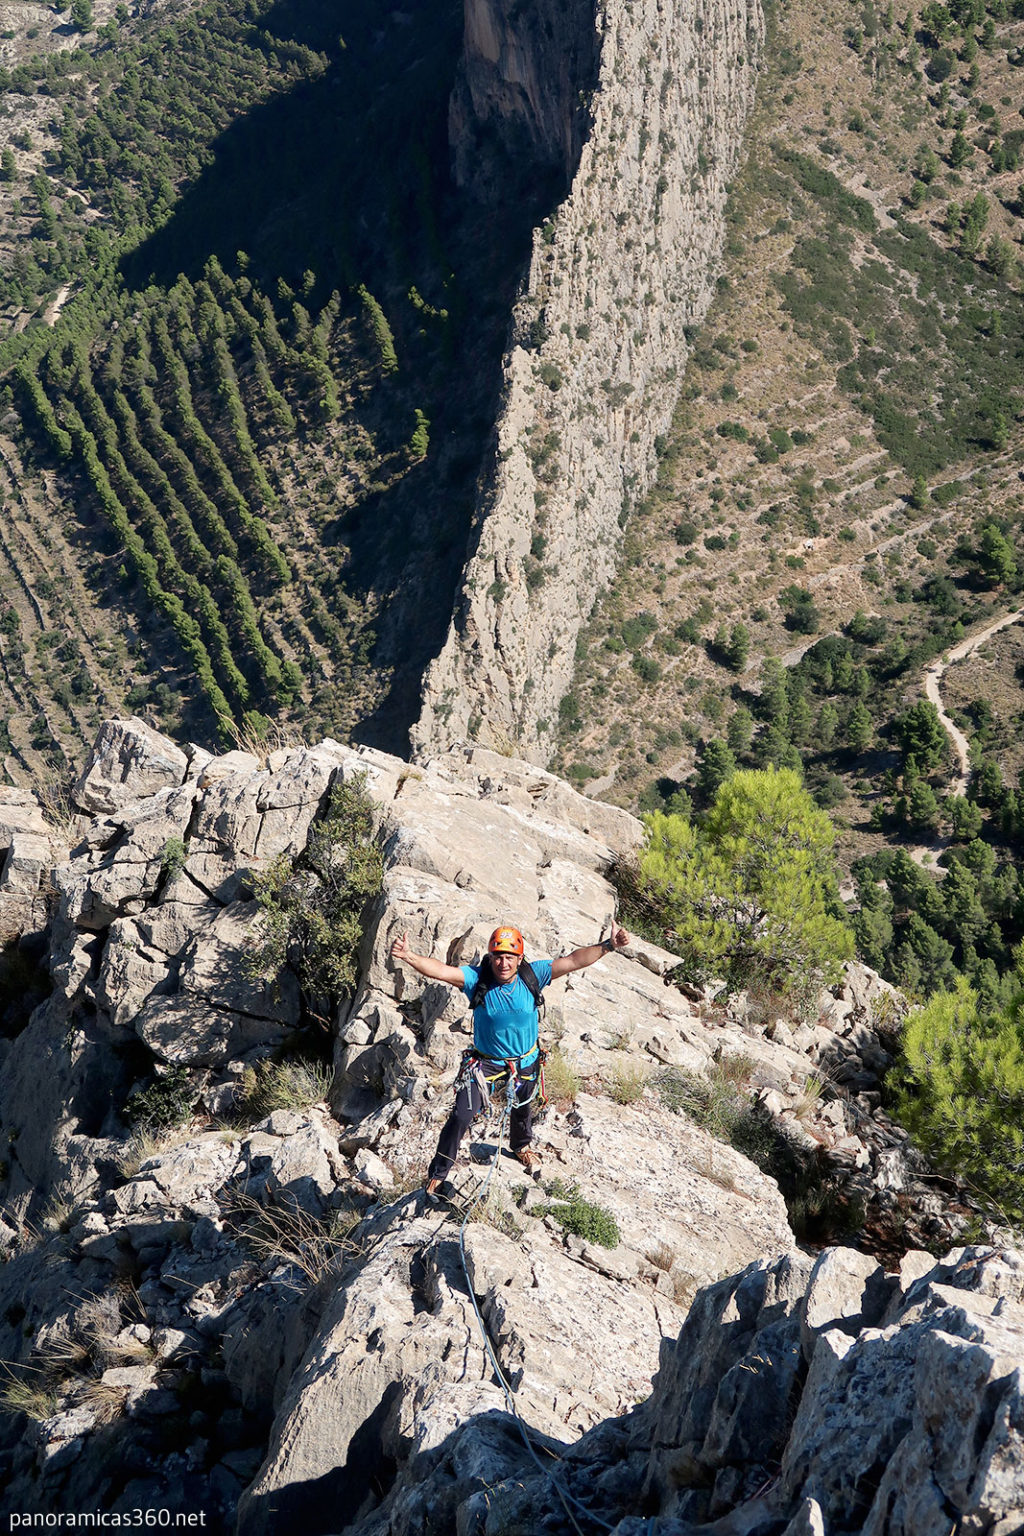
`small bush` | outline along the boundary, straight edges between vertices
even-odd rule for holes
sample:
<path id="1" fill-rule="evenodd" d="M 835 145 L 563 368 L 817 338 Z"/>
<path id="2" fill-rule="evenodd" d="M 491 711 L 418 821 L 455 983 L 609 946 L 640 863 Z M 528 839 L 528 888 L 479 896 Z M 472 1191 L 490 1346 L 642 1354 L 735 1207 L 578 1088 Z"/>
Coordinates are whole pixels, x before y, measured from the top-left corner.
<path id="1" fill-rule="evenodd" d="M 660 680 L 662 673 L 659 663 L 651 657 L 643 655 L 632 658 L 631 667 L 645 684 L 654 684 Z"/>
<path id="2" fill-rule="evenodd" d="M 295 862 L 281 856 L 255 880 L 256 898 L 262 914 L 262 936 L 247 956 L 251 974 L 277 976 L 290 963 L 307 998 L 325 1000 L 332 1006 L 354 989 L 358 974 L 358 949 L 363 933 L 363 915 L 367 902 L 382 889 L 382 857 L 374 836 L 373 803 L 366 791 L 364 775 L 334 787 L 324 815 L 311 828 L 306 848 Z"/>
<path id="3" fill-rule="evenodd" d="M 129 1124 L 138 1129 L 161 1133 L 184 1124 L 189 1120 L 196 1103 L 198 1095 L 188 1069 L 182 1065 L 171 1065 L 150 1086 L 133 1095 L 126 1104 L 124 1114 Z"/>
<path id="4" fill-rule="evenodd" d="M 161 870 L 169 883 L 175 879 L 183 870 L 188 854 L 187 844 L 180 837 L 174 836 L 168 838 L 164 846 L 161 857 Z"/>
<path id="5" fill-rule="evenodd" d="M 564 1230 L 587 1241 L 609 1249 L 617 1247 L 621 1239 L 616 1220 L 610 1211 L 583 1198 L 575 1181 L 566 1184 L 557 1179 L 544 1187 L 553 1200 L 544 1210 L 543 1214 L 551 1215 Z"/>

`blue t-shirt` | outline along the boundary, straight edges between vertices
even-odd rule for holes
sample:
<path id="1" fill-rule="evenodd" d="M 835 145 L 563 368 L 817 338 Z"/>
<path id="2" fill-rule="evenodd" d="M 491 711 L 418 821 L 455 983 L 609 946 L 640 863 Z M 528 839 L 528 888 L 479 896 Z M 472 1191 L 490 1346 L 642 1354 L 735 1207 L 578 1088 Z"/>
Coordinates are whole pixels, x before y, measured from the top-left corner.
<path id="1" fill-rule="evenodd" d="M 537 1009 L 531 992 L 517 973 L 511 983 L 491 985 L 482 1002 L 474 1011 L 474 1047 L 483 1055 L 497 1059 L 522 1058 L 521 1066 L 528 1066 L 536 1059 L 538 1035 Z M 548 960 L 530 960 L 539 987 L 543 990 L 552 981 L 552 963 Z M 480 975 L 479 968 L 463 965 L 462 969 L 465 996 L 471 997 Z"/>

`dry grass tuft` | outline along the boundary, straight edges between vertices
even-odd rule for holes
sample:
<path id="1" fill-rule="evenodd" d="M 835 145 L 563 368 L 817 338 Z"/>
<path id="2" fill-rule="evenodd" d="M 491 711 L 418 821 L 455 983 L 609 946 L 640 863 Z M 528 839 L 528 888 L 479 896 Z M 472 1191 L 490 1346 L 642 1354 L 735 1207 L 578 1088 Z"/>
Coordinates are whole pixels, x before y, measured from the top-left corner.
<path id="1" fill-rule="evenodd" d="M 549 1101 L 554 1104 L 562 1104 L 574 1101 L 582 1087 L 582 1080 L 578 1071 L 568 1056 L 563 1053 L 560 1047 L 556 1046 L 549 1054 L 544 1065 L 544 1083 L 545 1093 Z"/>
<path id="2" fill-rule="evenodd" d="M 141 1126 L 129 1139 L 115 1161 L 116 1169 L 123 1179 L 129 1180 L 137 1176 L 146 1160 L 188 1138 L 184 1132 L 177 1135 L 157 1132 Z"/>
<path id="3" fill-rule="evenodd" d="M 283 1062 L 265 1061 L 246 1069 L 242 1079 L 242 1093 L 233 1111 L 241 1119 L 259 1120 L 280 1109 L 304 1110 L 328 1098 L 334 1079 L 333 1069 L 318 1062 L 287 1061 Z"/>
<path id="4" fill-rule="evenodd" d="M 242 725 L 222 716 L 223 723 L 236 749 L 247 753 L 256 758 L 261 768 L 267 768 L 270 755 L 283 750 L 299 750 L 307 745 L 304 733 L 297 723 L 286 723 L 261 717 L 258 723 L 248 716 Z"/>
<path id="5" fill-rule="evenodd" d="M 324 1217 L 318 1217 L 292 1204 L 263 1203 L 251 1196 L 240 1192 L 233 1199 L 233 1216 L 240 1236 L 263 1261 L 277 1261 L 296 1268 L 313 1284 L 328 1276 L 339 1274 L 348 1258 L 360 1251 L 360 1245 L 351 1237 L 361 1218 L 355 1210 L 333 1212 Z"/>
<path id="6" fill-rule="evenodd" d="M 642 1097 L 649 1080 L 649 1073 L 643 1065 L 627 1061 L 617 1061 L 606 1073 L 602 1074 L 602 1083 L 607 1093 L 616 1104 L 625 1105 L 635 1103 Z"/>
<path id="7" fill-rule="evenodd" d="M 8 1364 L 1 1363 L 7 1379 L 0 1386 L 0 1406 L 12 1414 L 20 1413 L 37 1422 L 45 1421 L 56 1413 L 59 1399 L 58 1392 L 48 1377 L 41 1371 L 36 1375 L 17 1376 Z"/>

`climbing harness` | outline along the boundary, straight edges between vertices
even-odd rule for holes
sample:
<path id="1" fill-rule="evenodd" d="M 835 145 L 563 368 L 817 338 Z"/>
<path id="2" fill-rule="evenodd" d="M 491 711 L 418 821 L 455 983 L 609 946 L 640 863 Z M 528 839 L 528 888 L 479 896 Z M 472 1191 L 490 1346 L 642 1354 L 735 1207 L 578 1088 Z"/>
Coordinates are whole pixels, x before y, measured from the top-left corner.
<path id="1" fill-rule="evenodd" d="M 546 1104 L 543 1069 L 547 1053 L 539 1044 L 539 1039 L 524 1055 L 517 1058 L 488 1058 L 471 1047 L 463 1051 L 459 1072 L 454 1085 L 454 1094 L 475 1085 L 482 1097 L 482 1104 L 477 1116 L 490 1112 L 495 1105 L 495 1089 L 507 1079 L 508 1090 L 515 1094 L 520 1083 L 528 1083 L 533 1077 L 533 1089 L 527 1098 L 517 1099 L 512 1106 L 520 1109 L 537 1100 L 540 1108 Z M 532 1066 L 523 1072 L 522 1063 L 524 1056 L 532 1055 L 536 1051 L 536 1071 Z"/>

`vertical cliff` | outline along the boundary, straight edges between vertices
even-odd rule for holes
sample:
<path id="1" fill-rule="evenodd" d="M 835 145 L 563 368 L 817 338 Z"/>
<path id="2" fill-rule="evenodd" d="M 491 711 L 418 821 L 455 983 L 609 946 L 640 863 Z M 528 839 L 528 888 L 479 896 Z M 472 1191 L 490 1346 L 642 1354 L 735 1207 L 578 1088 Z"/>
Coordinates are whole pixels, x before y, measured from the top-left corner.
<path id="1" fill-rule="evenodd" d="M 485 203 L 507 200 L 513 190 L 531 200 L 562 199 L 570 186 L 590 124 L 589 104 L 597 83 L 600 53 L 595 0 L 536 0 L 528 6 L 517 0 L 465 0 L 465 31 L 459 78 L 451 98 L 449 123 L 454 175 L 458 184 Z"/>
<path id="2" fill-rule="evenodd" d="M 535 233 L 531 264 L 514 318 L 489 481 L 480 494 L 473 546 L 445 645 L 425 677 L 423 713 L 411 736 L 420 754 L 469 735 L 543 762 L 550 756 L 559 702 L 571 677 L 576 639 L 599 589 L 613 573 L 621 525 L 632 502 L 648 488 L 655 468 L 655 439 L 669 424 L 686 355 L 685 329 L 701 319 L 712 296 L 727 186 L 737 161 L 764 32 L 759 0 L 612 0 L 590 23 L 598 53 L 595 90 L 588 92 L 584 17 L 577 2 L 546 23 L 547 0 L 467 0 L 466 56 L 451 115 L 456 172 L 484 197 L 500 193 L 501 165 L 534 164 L 539 176 L 566 168 L 573 176 L 568 196 Z M 571 69 L 545 51 L 571 35 Z M 590 126 L 572 173 L 576 139 Z"/>

